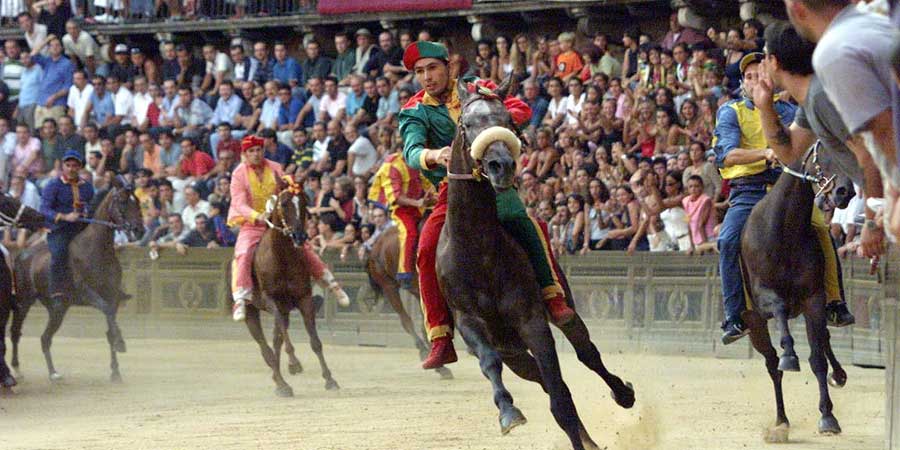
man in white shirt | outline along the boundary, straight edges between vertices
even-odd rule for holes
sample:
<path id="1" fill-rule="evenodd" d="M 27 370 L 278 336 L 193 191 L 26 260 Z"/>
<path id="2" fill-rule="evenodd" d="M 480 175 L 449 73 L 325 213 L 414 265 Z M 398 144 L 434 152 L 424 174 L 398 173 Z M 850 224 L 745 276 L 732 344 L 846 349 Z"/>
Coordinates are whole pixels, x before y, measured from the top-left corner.
<path id="1" fill-rule="evenodd" d="M 350 176 L 362 176 L 368 178 L 374 171 L 377 158 L 377 152 L 370 140 L 363 136 L 361 136 L 355 126 L 349 124 L 344 127 L 343 132 L 344 136 L 351 144 L 348 150 L 348 159 L 347 164 L 350 168 Z"/>
<path id="2" fill-rule="evenodd" d="M 80 130 L 85 124 L 85 111 L 90 101 L 91 96 L 94 91 L 93 86 L 88 81 L 86 73 L 82 70 L 76 70 L 73 74 L 73 83 L 70 88 L 67 100 L 68 111 L 68 115 L 73 118 L 76 128 Z"/>
<path id="3" fill-rule="evenodd" d="M 23 12 L 16 18 L 20 28 L 24 33 L 26 41 L 29 46 L 32 50 L 45 41 L 48 35 L 47 27 L 42 24 L 36 23 L 32 15 L 27 12 Z M 45 55 L 49 55 L 49 47 L 45 47 L 41 50 L 41 54 Z"/>
<path id="4" fill-rule="evenodd" d="M 323 122 L 316 122 L 313 127 L 313 135 L 314 139 L 313 148 L 313 165 L 318 163 L 328 156 L 328 146 L 330 145 L 331 137 L 327 135 L 326 124 Z"/>
<path id="5" fill-rule="evenodd" d="M 219 52 L 213 44 L 205 44 L 202 49 L 203 58 L 206 65 L 205 76 L 201 86 L 206 95 L 213 96 L 219 92 L 219 87 L 223 81 L 232 79 L 232 73 L 233 65 L 229 56 L 222 52 Z"/>
<path id="6" fill-rule="evenodd" d="M 204 214 L 209 216 L 210 206 L 208 202 L 201 199 L 197 190 L 192 186 L 187 186 L 184 190 L 184 196 L 186 203 L 181 215 L 184 224 L 188 225 L 193 230 L 195 226 L 195 219 L 198 214 Z"/>
<path id="7" fill-rule="evenodd" d="M 233 64 L 232 80 L 236 82 L 244 82 L 253 80 L 259 63 L 254 59 L 246 56 L 242 45 L 238 43 L 239 44 L 232 44 L 230 48 L 230 57 Z"/>
<path id="8" fill-rule="evenodd" d="M 277 124 L 279 112 L 281 105 L 281 101 L 277 95 L 277 91 L 279 85 L 277 81 L 269 80 L 264 86 L 266 98 L 262 105 L 262 108 L 259 120 L 258 132 L 264 129 L 277 129 Z"/>
<path id="9" fill-rule="evenodd" d="M 113 95 L 114 115 L 118 119 L 118 125 L 131 125 L 134 114 L 134 98 L 132 92 L 125 87 L 123 80 L 119 80 L 117 76 L 113 75 L 108 80 L 108 91 Z"/>
<path id="10" fill-rule="evenodd" d="M 335 77 L 330 76 L 325 79 L 325 94 L 320 102 L 319 109 L 319 121 L 326 122 L 333 120 L 342 120 L 345 114 L 346 106 L 346 95 L 338 90 L 338 82 Z"/>
<path id="11" fill-rule="evenodd" d="M 96 69 L 97 58 L 100 54 L 99 46 L 92 36 L 81 29 L 77 22 L 73 20 L 66 21 L 66 28 L 67 34 L 61 38 L 62 40 L 66 55 L 70 57 L 73 61 L 78 61 L 88 74 L 93 75 Z"/>
<path id="12" fill-rule="evenodd" d="M 149 128 L 149 120 L 147 116 L 150 104 L 154 101 L 148 90 L 148 83 L 146 77 L 142 76 L 137 76 L 134 80 L 135 93 L 133 95 L 133 119 L 132 124 L 142 130 Z"/>

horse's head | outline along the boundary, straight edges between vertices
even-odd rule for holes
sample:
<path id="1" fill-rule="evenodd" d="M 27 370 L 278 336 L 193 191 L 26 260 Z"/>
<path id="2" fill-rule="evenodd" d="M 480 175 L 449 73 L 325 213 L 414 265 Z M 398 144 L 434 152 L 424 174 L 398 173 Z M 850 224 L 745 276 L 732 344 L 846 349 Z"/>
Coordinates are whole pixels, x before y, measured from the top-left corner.
<path id="1" fill-rule="evenodd" d="M 818 179 L 813 187 L 817 194 L 826 196 L 834 208 L 843 209 L 847 207 L 849 203 L 857 193 L 852 180 L 841 171 L 830 152 L 820 150 L 821 143 L 817 142 L 806 154 L 802 163 L 804 173 L 809 174 Z"/>
<path id="2" fill-rule="evenodd" d="M 45 226 L 45 217 L 38 211 L 25 205 L 15 198 L 6 194 L 0 194 L 0 225 L 15 227 L 22 227 L 30 230 L 35 231 Z"/>
<path id="3" fill-rule="evenodd" d="M 487 176 L 495 190 L 501 191 L 512 187 L 516 171 L 516 161 L 521 148 L 521 143 L 515 131 L 515 125 L 503 101 L 508 94 L 516 91 L 517 79 L 511 74 L 494 92 L 484 87 L 475 87 L 460 81 L 457 88 L 462 110 L 459 118 L 457 140 L 454 144 L 460 146 L 462 151 L 469 148 L 469 152 L 460 151 L 462 157 L 451 158 L 451 172 L 462 173 L 482 173 Z"/>
<path id="4" fill-rule="evenodd" d="M 308 238 L 306 231 L 306 224 L 308 216 L 307 203 L 307 198 L 302 186 L 298 184 L 289 176 L 285 176 L 283 180 L 287 185 L 283 190 L 269 200 L 267 207 L 270 219 L 270 226 L 290 238 L 295 247 L 301 247 Z"/>
<path id="5" fill-rule="evenodd" d="M 140 240 L 143 235 L 144 231 L 143 218 L 139 201 L 135 195 L 133 185 L 127 182 L 121 177 L 116 177 L 113 181 L 110 189 L 95 216 L 98 218 L 110 221 L 127 234 L 130 241 Z"/>

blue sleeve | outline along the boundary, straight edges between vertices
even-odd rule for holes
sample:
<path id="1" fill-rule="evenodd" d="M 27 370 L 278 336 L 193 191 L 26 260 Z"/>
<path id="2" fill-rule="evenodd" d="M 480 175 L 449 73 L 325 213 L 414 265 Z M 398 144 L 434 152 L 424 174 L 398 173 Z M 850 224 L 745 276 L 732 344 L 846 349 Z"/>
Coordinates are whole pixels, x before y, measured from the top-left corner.
<path id="1" fill-rule="evenodd" d="M 88 216 L 93 216 L 93 212 L 90 207 L 95 193 L 93 186 L 89 183 L 85 183 L 84 186 L 86 187 L 81 194 L 81 200 L 85 206 L 85 210 Z"/>
<path id="2" fill-rule="evenodd" d="M 289 116 L 291 122 L 295 121 L 300 112 L 304 106 L 306 102 L 294 97 L 294 100 L 291 102 Z"/>
<path id="3" fill-rule="evenodd" d="M 716 154 L 716 163 L 718 168 L 724 168 L 724 161 L 728 153 L 739 145 L 741 134 L 740 125 L 738 122 L 737 113 L 727 104 L 719 108 L 717 115 L 717 119 L 716 126 L 714 131 L 713 148 Z"/>
<path id="4" fill-rule="evenodd" d="M 46 219 L 49 223 L 54 223 L 56 218 L 57 212 L 55 209 L 55 199 L 59 184 L 53 181 L 51 181 L 46 185 L 41 193 L 40 213 L 43 214 Z"/>
<path id="5" fill-rule="evenodd" d="M 293 76 L 294 77 L 290 78 L 298 81 L 298 84 L 303 78 L 302 73 L 303 75 L 303 71 L 301 66 L 295 59 L 291 59 L 291 60 L 293 64 Z"/>
<path id="6" fill-rule="evenodd" d="M 781 101 L 777 101 L 775 105 L 776 110 L 782 123 L 785 128 L 789 128 L 794 121 L 798 108 L 797 106 L 787 102 Z"/>
<path id="7" fill-rule="evenodd" d="M 36 63 L 42 67 L 44 69 L 46 69 L 46 64 L 50 61 L 49 57 L 46 56 L 41 54 L 39 54 L 32 57 L 32 61 Z"/>

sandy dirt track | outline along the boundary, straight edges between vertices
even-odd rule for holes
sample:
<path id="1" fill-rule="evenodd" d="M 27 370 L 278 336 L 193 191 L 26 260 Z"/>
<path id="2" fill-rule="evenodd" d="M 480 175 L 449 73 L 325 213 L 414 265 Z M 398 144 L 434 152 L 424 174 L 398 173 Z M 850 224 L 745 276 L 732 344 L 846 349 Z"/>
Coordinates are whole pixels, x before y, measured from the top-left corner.
<path id="1" fill-rule="evenodd" d="M 23 339 L 24 379 L 13 395 L 0 396 L 0 449 L 252 449 L 367 450 L 381 449 L 538 450 L 571 448 L 549 413 L 547 398 L 537 386 L 517 379 L 509 370 L 504 371 L 512 395 L 530 422 L 501 437 L 488 382 L 481 375 L 474 358 L 466 356 L 452 366 L 457 380 L 445 381 L 418 368 L 414 350 L 326 346 L 326 357 L 342 390 L 326 392 L 317 363 L 306 343 L 296 345 L 306 372 L 289 378 L 296 395 L 293 399 L 276 398 L 268 371 L 250 337 L 245 341 L 130 340 L 128 353 L 120 358 L 125 384 L 110 385 L 106 340 L 58 338 L 54 344 L 56 366 L 66 379 L 53 385 L 48 381 L 37 338 Z M 562 356 L 563 372 L 589 432 L 600 445 L 612 449 L 749 449 L 772 448 L 762 442 L 762 431 L 775 418 L 771 384 L 760 360 L 744 361 L 614 354 L 606 355 L 607 366 L 635 384 L 638 400 L 633 410 L 622 410 L 613 403 L 604 384 L 568 353 Z M 884 371 L 848 367 L 849 385 L 832 395 L 844 435 L 820 436 L 815 433 L 818 397 L 814 378 L 804 361 L 801 373 L 786 375 L 785 391 L 792 443 L 778 448 L 875 450 L 883 448 L 884 410 Z"/>

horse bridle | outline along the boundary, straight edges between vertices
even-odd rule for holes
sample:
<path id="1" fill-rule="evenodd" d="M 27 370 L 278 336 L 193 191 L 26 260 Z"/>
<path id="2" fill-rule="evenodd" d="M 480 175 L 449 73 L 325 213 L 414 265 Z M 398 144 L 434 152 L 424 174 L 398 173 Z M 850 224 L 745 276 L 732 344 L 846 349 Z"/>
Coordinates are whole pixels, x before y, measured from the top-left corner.
<path id="1" fill-rule="evenodd" d="M 284 212 L 278 199 L 281 194 L 288 191 L 292 196 L 297 216 L 297 221 L 302 221 L 302 213 L 300 203 L 299 196 L 303 195 L 302 188 L 298 185 L 291 183 L 287 187 L 276 195 L 271 196 L 266 205 L 266 217 L 263 218 L 268 227 L 280 232 L 285 236 L 291 237 L 292 229 L 287 225 Z M 279 227 L 268 219 L 273 212 L 278 212 L 278 217 L 281 223 Z"/>
<path id="2" fill-rule="evenodd" d="M 474 95 L 463 104 L 460 109 L 460 115 L 456 122 L 457 132 L 457 136 L 463 137 L 463 145 L 467 145 L 472 146 L 466 140 L 466 127 L 462 120 L 463 112 L 473 103 L 477 101 L 503 101 L 500 97 L 488 88 L 476 85 L 475 91 Z M 449 166 L 447 170 L 447 176 L 449 180 L 467 180 L 481 182 L 484 178 L 481 160 L 475 160 L 475 166 L 470 174 L 458 174 L 450 172 Z M 506 125 L 518 135 L 518 130 L 510 123 Z M 463 148 L 462 151 L 467 151 L 467 148 Z"/>
<path id="3" fill-rule="evenodd" d="M 15 216 L 10 216 L 0 211 L 0 226 L 8 226 L 14 228 L 20 228 L 19 220 L 27 207 L 24 203 L 20 203 L 20 207 L 19 207 Z"/>
<path id="4" fill-rule="evenodd" d="M 815 197 L 819 197 L 823 194 L 830 192 L 833 187 L 837 175 L 835 173 L 830 177 L 826 177 L 823 169 L 818 161 L 818 151 L 822 141 L 817 141 L 813 146 L 808 149 L 804 157 L 802 166 L 804 171 L 802 173 L 794 170 L 779 161 L 782 166 L 782 170 L 786 173 L 801 179 L 815 184 L 818 188 Z M 815 174 L 811 175 L 806 168 L 811 158 Z"/>

